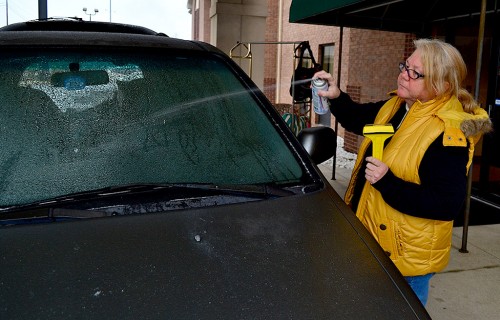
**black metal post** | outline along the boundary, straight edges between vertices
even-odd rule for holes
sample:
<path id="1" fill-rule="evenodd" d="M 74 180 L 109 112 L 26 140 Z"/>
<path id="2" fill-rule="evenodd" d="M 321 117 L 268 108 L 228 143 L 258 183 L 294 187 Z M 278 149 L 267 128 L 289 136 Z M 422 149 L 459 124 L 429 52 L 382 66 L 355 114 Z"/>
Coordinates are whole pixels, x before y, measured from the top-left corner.
<path id="1" fill-rule="evenodd" d="M 343 28 L 341 25 L 340 29 L 339 38 L 339 53 L 337 73 L 337 85 L 340 89 L 341 71 L 342 53 L 343 45 L 342 47 L 343 41 Z M 336 172 L 336 167 L 337 153 L 336 150 L 333 158 L 332 169 L 332 180 L 336 180 L 335 174 Z M 335 117 L 334 127 L 335 135 L 337 138 L 338 132 L 338 122 L 336 118 Z"/>
<path id="2" fill-rule="evenodd" d="M 483 43 L 484 35 L 485 22 L 486 8 L 486 0 L 482 0 L 480 19 L 480 24 L 479 29 L 477 50 L 476 67 L 475 99 L 478 100 L 479 96 L 480 82 L 480 77 L 482 62 Z M 467 247 L 468 228 L 469 224 L 470 210 L 470 205 L 472 182 L 472 175 L 473 163 L 471 163 L 468 174 L 467 189 L 467 193 L 464 216 L 463 232 L 462 241 L 462 246 L 459 250 L 459 252 L 466 253 L 468 252 Z"/>
<path id="3" fill-rule="evenodd" d="M 48 13 L 47 0 L 38 0 L 38 16 L 39 20 L 46 20 L 48 17 Z"/>

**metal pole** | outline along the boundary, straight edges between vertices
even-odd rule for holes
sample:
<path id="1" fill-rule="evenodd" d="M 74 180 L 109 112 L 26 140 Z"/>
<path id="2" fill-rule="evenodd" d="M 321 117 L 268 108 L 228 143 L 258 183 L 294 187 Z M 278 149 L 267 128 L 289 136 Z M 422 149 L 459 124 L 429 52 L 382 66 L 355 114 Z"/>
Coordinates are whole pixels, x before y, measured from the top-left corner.
<path id="1" fill-rule="evenodd" d="M 485 24 L 486 2 L 488 0 L 482 0 L 480 19 L 480 24 L 479 28 L 478 41 L 476 63 L 476 73 L 475 94 L 475 98 L 477 102 L 479 95 L 480 83 L 480 79 L 482 60 L 484 33 Z M 470 204 L 472 184 L 472 180 L 473 162 L 472 162 L 469 168 L 468 174 L 467 187 L 467 193 L 465 207 L 463 228 L 462 245 L 458 252 L 464 253 L 468 253 L 467 246 L 468 228 L 469 224 L 470 212 Z"/>
<path id="2" fill-rule="evenodd" d="M 46 20 L 48 17 L 48 11 L 47 0 L 38 0 L 38 14 L 39 20 Z"/>
<path id="3" fill-rule="evenodd" d="M 343 26 L 340 27 L 339 42 L 339 56 L 338 60 L 337 85 L 340 89 L 341 71 L 342 54 L 343 46 Z M 336 180 L 335 174 L 336 170 L 337 150 L 335 150 L 335 153 L 333 158 L 332 169 L 332 180 Z M 338 133 L 338 122 L 336 118 L 335 119 L 334 126 L 335 136 L 337 139 Z"/>
<path id="4" fill-rule="evenodd" d="M 113 21 L 112 20 L 112 10 L 111 12 L 112 8 L 112 1 L 110 0 L 109 3 L 109 22 Z"/>
<path id="5" fill-rule="evenodd" d="M 282 54 L 283 50 L 281 45 L 278 45 L 277 48 L 276 72 L 276 78 L 275 99 L 274 103 L 281 103 L 281 82 L 282 84 L 281 72 Z M 278 15 L 278 30 L 277 34 L 278 38 L 278 42 L 282 41 L 283 37 L 283 0 L 279 0 L 278 8 L 279 6 Z"/>

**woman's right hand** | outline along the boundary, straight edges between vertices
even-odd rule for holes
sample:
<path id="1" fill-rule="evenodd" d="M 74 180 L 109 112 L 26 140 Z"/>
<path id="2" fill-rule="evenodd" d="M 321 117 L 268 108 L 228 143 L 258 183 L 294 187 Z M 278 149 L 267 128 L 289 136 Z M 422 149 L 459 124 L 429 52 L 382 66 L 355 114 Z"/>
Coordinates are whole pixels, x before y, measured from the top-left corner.
<path id="1" fill-rule="evenodd" d="M 340 93 L 340 89 L 338 88 L 332 75 L 323 70 L 318 72 L 317 72 L 313 75 L 313 79 L 320 78 L 327 81 L 329 86 L 328 91 L 319 90 L 318 93 L 319 96 L 328 98 L 329 99 L 334 99 L 339 97 Z"/>

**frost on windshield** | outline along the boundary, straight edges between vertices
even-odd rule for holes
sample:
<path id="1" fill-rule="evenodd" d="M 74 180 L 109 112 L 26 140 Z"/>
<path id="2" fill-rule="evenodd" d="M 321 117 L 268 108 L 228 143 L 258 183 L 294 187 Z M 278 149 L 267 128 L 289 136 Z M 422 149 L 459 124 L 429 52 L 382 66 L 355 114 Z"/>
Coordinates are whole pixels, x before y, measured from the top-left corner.
<path id="1" fill-rule="evenodd" d="M 294 154 L 279 133 L 260 101 L 224 61 L 218 58 L 173 56 L 157 53 L 133 56 L 125 55 L 58 54 L 24 58 L 15 57 L 3 63 L 7 72 L 0 73 L 0 131 L 2 138 L 0 152 L 0 207 L 30 203 L 65 195 L 115 186 L 140 184 L 193 183 L 226 184 L 286 184 L 301 181 L 303 172 Z"/>
<path id="2" fill-rule="evenodd" d="M 134 65 L 115 66 L 114 64 L 101 62 L 87 62 L 82 64 L 75 62 L 68 62 L 64 67 L 60 65 L 46 67 L 40 63 L 29 67 L 24 71 L 19 84 L 21 86 L 39 90 L 45 93 L 53 101 L 60 111 L 65 112 L 69 109 L 80 111 L 92 108 L 105 102 L 113 100 L 118 91 L 117 81 L 125 82 L 145 77 L 138 66 Z"/>

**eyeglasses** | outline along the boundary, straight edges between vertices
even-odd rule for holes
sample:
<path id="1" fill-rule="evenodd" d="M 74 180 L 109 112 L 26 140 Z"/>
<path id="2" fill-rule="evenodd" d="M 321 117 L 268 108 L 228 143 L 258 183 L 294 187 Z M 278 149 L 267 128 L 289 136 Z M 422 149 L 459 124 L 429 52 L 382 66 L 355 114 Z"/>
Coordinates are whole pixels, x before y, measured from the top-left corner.
<path id="1" fill-rule="evenodd" d="M 414 80 L 416 80 L 420 78 L 424 78 L 424 75 L 418 72 L 413 69 L 409 69 L 404 62 L 400 62 L 402 63 L 399 63 L 399 68 L 400 72 L 404 72 L 402 71 L 406 70 L 408 77 Z"/>

